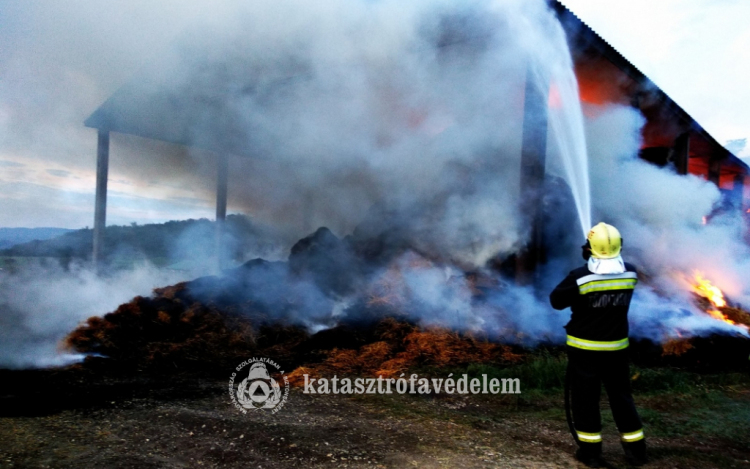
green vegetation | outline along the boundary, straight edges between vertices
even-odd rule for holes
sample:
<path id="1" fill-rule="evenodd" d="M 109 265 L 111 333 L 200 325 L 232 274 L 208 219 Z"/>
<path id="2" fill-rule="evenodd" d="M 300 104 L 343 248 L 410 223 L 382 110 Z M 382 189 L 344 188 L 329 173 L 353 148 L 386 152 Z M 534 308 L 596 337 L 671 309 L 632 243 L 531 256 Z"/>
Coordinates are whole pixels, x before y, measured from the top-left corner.
<path id="1" fill-rule="evenodd" d="M 649 435 L 654 437 L 689 438 L 699 441 L 718 439 L 740 450 L 750 444 L 750 376 L 745 373 L 702 374 L 675 368 L 644 368 L 635 366 L 631 368 L 633 393 Z M 535 352 L 525 363 L 503 368 L 487 365 L 471 364 L 462 370 L 450 370 L 455 374 L 468 374 L 470 378 L 487 374 L 489 378 L 519 378 L 522 384 L 522 394 L 515 396 L 476 396 L 488 402 L 494 401 L 515 411 L 531 412 L 535 417 L 559 421 L 564 419 L 562 401 L 566 363 L 565 353 Z M 602 414 L 605 427 L 615 428 L 610 413 L 604 409 Z M 606 410 L 606 394 L 602 391 L 603 406 Z"/>
<path id="2" fill-rule="evenodd" d="M 750 376 L 743 373 L 702 374 L 675 368 L 650 368 L 631 366 L 631 381 L 634 393 L 657 395 L 665 393 L 675 393 L 691 395 L 701 395 L 710 390 L 717 390 L 750 387 Z M 506 367 L 502 367 L 486 364 L 469 364 L 466 368 L 449 370 L 456 375 L 465 374 L 472 378 L 487 374 L 488 379 L 519 378 L 522 383 L 524 391 L 536 391 L 544 393 L 556 393 L 564 388 L 567 360 L 565 353 L 543 350 L 530 353 L 522 363 Z M 434 373 L 440 370 L 428 370 Z"/>
<path id="3" fill-rule="evenodd" d="M 488 379 L 519 378 L 524 390 L 555 391 L 563 389 L 567 364 L 567 359 L 564 354 L 558 353 L 556 354 L 543 350 L 533 354 L 521 364 L 503 368 L 481 364 L 471 364 L 460 374 L 467 373 L 469 378 L 480 377 L 486 373 Z"/>
<path id="4" fill-rule="evenodd" d="M 750 376 L 742 373 L 704 374 L 669 367 L 653 368 L 632 367 L 632 383 L 636 402 L 650 443 L 652 459 L 657 467 L 734 467 L 738 460 L 745 460 L 750 441 Z M 512 432 L 527 428 L 553 428 L 559 431 L 553 435 L 569 442 L 563 399 L 564 379 L 567 361 L 564 352 L 541 350 L 529 354 L 523 362 L 507 367 L 477 364 L 452 369 L 426 368 L 411 370 L 421 376 L 444 377 L 449 373 L 477 378 L 484 374 L 491 378 L 520 378 L 523 392 L 519 395 L 451 395 L 443 394 L 430 396 L 410 395 L 365 395 L 352 397 L 398 418 L 451 422 L 469 428 L 490 429 L 494 432 Z M 602 392 L 602 410 L 603 432 L 608 441 L 617 441 L 617 430 L 608 407 L 606 394 Z M 549 437 L 550 433 L 532 436 L 538 440 Z M 620 456 L 616 450 L 613 457 Z"/>
<path id="5" fill-rule="evenodd" d="M 105 260 L 111 268 L 127 268 L 138 262 L 147 261 L 161 267 L 173 265 L 187 260 L 208 258 L 214 254 L 216 224 L 206 219 L 192 220 L 172 221 L 161 224 L 118 226 L 107 226 L 105 233 Z M 65 266 L 73 261 L 81 261 L 89 259 L 92 251 L 93 233 L 89 228 L 69 232 L 48 240 L 38 240 L 16 245 L 0 251 L 0 269 L 23 265 L 23 258 L 48 258 L 57 260 Z M 265 252 L 274 249 L 280 238 L 271 228 L 256 223 L 241 215 L 229 215 L 226 220 L 225 237 L 226 257 L 241 262 L 246 260 L 246 253 Z"/>
<path id="6" fill-rule="evenodd" d="M 0 228 L 0 249 L 4 249 L 9 248 L 15 245 L 37 240 L 44 240 L 51 239 L 73 230 L 61 228 Z"/>

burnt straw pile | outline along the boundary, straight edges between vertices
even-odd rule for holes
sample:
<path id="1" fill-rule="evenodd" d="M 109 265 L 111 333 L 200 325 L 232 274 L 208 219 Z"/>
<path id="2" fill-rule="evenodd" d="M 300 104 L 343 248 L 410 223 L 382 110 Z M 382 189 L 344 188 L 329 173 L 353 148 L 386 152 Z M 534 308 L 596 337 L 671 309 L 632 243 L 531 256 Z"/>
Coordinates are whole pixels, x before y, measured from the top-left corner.
<path id="1" fill-rule="evenodd" d="M 154 290 L 152 297 L 138 297 L 102 317 L 93 317 L 66 337 L 66 346 L 90 356 L 82 366 L 91 368 L 106 360 L 108 368 L 157 373 L 206 372 L 223 375 L 250 356 L 268 356 L 281 364 L 293 380 L 305 373 L 313 375 L 375 375 L 392 376 L 418 366 L 450 367 L 482 362 L 504 367 L 524 361 L 529 345 L 522 332 L 509 325 L 504 335 L 490 336 L 483 332 L 425 323 L 412 312 L 430 308 L 409 294 L 408 269 L 434 269 L 436 263 L 408 249 L 395 249 L 393 240 L 362 243 L 354 236 L 340 240 L 324 227 L 294 245 L 288 262 L 269 262 L 257 259 L 217 275 Z M 648 366 L 682 366 L 697 370 L 743 370 L 747 365 L 750 341 L 740 336 L 717 335 L 700 338 L 675 339 L 660 345 L 647 340 L 634 341 L 630 349 L 637 363 Z M 462 272 L 461 283 L 468 286 L 470 299 L 481 310 L 482 302 L 506 289 L 502 282 L 478 272 Z M 748 313 L 740 309 L 724 307 L 738 322 L 750 324 Z M 533 347 L 563 348 L 553 340 L 533 341 Z M 445 289 L 458 281 L 447 276 Z"/>
<path id="2" fill-rule="evenodd" d="M 137 297 L 102 317 L 93 317 L 66 337 L 66 346 L 89 355 L 89 366 L 105 358 L 107 363 L 120 369 L 161 372 L 212 371 L 223 373 L 251 355 L 272 357 L 289 369 L 304 366 L 316 373 L 343 373 L 394 374 L 416 365 L 445 366 L 492 362 L 512 362 L 520 359 L 509 346 L 491 342 L 487 338 L 437 327 L 419 327 L 406 312 L 412 304 L 400 283 L 404 281 L 398 266 L 406 258 L 410 267 L 428 266 L 429 262 L 414 254 L 404 257 L 405 249 L 392 249 L 393 243 L 380 240 L 359 244 L 354 236 L 341 241 L 327 229 L 322 228 L 292 246 L 289 262 L 268 262 L 258 258 L 218 276 L 206 277 L 155 290 L 151 297 Z M 466 277 L 477 287 L 475 294 L 481 296 L 481 282 L 473 272 Z"/>

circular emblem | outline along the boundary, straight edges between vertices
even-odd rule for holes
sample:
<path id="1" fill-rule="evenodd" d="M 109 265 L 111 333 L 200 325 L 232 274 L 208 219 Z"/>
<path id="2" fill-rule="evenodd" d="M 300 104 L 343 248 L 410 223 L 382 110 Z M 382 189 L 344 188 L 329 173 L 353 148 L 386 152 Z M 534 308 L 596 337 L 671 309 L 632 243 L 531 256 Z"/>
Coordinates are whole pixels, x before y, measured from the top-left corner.
<path id="1" fill-rule="evenodd" d="M 236 367 L 236 371 L 232 373 L 229 383 L 229 394 L 232 402 L 241 412 L 246 413 L 250 410 L 265 409 L 275 413 L 281 409 L 287 400 L 289 392 L 289 385 L 288 378 L 276 363 L 268 358 L 254 358 L 246 360 Z M 270 375 L 273 373 L 280 376 L 284 389 L 280 386 L 279 381 Z M 235 386 L 235 379 L 245 376 L 238 385 Z M 246 377 L 242 370 L 249 366 L 249 371 Z"/>

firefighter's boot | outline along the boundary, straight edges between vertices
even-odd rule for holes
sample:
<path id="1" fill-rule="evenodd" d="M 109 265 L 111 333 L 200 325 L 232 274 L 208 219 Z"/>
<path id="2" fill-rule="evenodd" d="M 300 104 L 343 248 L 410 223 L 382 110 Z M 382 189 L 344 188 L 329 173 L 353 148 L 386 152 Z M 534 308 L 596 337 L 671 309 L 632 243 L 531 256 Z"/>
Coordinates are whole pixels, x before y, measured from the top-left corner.
<path id="1" fill-rule="evenodd" d="M 602 466 L 601 454 L 602 446 L 601 441 L 597 443 L 580 443 L 579 447 L 576 451 L 575 456 L 576 459 L 588 467 L 593 468 L 598 468 Z"/>
<path id="2" fill-rule="evenodd" d="M 624 450 L 626 459 L 629 464 L 635 466 L 642 466 L 648 462 L 645 440 L 641 439 L 642 440 L 627 443 L 625 442 L 621 442 Z"/>

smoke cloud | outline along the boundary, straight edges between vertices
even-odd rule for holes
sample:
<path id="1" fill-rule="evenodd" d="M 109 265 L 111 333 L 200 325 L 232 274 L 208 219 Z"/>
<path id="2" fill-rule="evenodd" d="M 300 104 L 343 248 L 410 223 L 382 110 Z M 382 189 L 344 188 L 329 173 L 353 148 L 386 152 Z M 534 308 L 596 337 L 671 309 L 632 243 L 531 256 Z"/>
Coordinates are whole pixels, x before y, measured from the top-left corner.
<path id="1" fill-rule="evenodd" d="M 456 262 L 477 267 L 499 253 L 508 254 L 522 245 L 527 232 L 518 215 L 518 168 L 523 110 L 523 92 L 527 74 L 541 87 L 561 71 L 573 76 L 562 29 L 544 2 L 482 2 L 420 1 L 405 5 L 394 2 L 353 2 L 336 0 L 315 5 L 303 2 L 257 2 L 239 5 L 230 18 L 213 18 L 192 30 L 151 67 L 124 88 L 136 96 L 165 96 L 179 102 L 180 114 L 155 120 L 155 134 L 185 135 L 195 146 L 253 156 L 231 158 L 230 205 L 278 225 L 287 225 L 301 236 L 323 224 L 339 234 L 350 233 L 376 204 L 392 223 L 410 229 L 413 244 Z M 190 153 L 197 165 L 208 175 L 216 165 L 209 154 Z M 145 98 L 123 104 L 125 114 L 137 115 Z"/>
<path id="2" fill-rule="evenodd" d="M 645 279 L 636 290 L 631 319 L 638 335 L 659 340 L 679 333 L 685 335 L 703 334 L 718 330 L 729 330 L 747 335 L 747 331 L 712 319 L 695 307 L 689 287 L 697 270 L 719 285 L 736 302 L 747 304 L 750 251 L 744 240 L 744 222 L 738 213 L 719 213 L 704 225 L 703 220 L 711 216 L 720 204 L 721 196 L 715 185 L 693 175 L 680 176 L 671 167 L 659 168 L 638 158 L 643 117 L 633 108 L 614 106 L 593 110 L 587 123 L 594 212 L 599 219 L 617 226 L 623 234 L 624 243 L 623 256 L 639 267 Z"/>
<path id="3" fill-rule="evenodd" d="M 149 295 L 154 287 L 171 284 L 184 279 L 182 273 L 157 268 L 145 264 L 130 270 L 118 272 L 108 276 L 99 276 L 86 266 L 72 265 L 67 269 L 63 269 L 56 263 L 49 264 L 40 263 L 26 267 L 14 275 L 0 270 L 0 366 L 13 368 L 59 366 L 77 361 L 83 358 L 59 348 L 58 342 L 81 322 L 92 316 L 102 315 L 137 295 Z"/>

